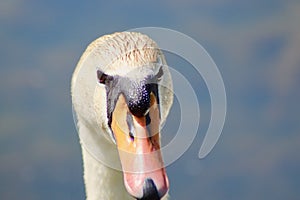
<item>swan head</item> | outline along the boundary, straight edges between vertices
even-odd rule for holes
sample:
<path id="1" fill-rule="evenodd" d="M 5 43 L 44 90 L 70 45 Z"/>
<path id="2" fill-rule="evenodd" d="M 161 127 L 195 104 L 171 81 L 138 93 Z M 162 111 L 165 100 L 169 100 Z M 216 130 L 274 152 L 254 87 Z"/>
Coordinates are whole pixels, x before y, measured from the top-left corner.
<path id="1" fill-rule="evenodd" d="M 86 97 L 84 98 L 89 99 L 86 106 L 77 106 L 76 112 L 89 127 L 101 127 L 101 134 L 104 134 L 108 140 L 116 146 L 123 173 L 125 187 L 130 195 L 138 199 L 160 199 L 167 193 L 169 186 L 168 180 L 162 159 L 160 143 L 160 131 L 161 125 L 166 118 L 173 100 L 171 78 L 163 55 L 154 41 L 145 35 L 138 33 L 123 32 L 102 37 L 91 44 L 88 48 L 78 64 L 83 70 L 81 73 L 75 70 L 76 78 L 73 77 L 72 86 L 81 78 L 85 83 L 81 84 Z M 76 98 L 76 94 L 72 94 L 73 101 L 81 97 Z M 92 77 L 87 81 L 87 76 Z M 88 69 L 83 69 L 84 65 Z"/>

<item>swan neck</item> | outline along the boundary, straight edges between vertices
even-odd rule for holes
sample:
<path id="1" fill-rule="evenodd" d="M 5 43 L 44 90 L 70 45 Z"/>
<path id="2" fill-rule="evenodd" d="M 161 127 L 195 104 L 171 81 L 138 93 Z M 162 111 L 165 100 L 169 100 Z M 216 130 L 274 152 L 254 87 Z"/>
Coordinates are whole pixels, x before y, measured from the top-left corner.
<path id="1" fill-rule="evenodd" d="M 110 168 L 102 164 L 98 161 L 82 146 L 83 161 L 84 169 L 84 179 L 86 194 L 86 200 L 113 199 L 124 199 L 133 200 L 133 198 L 129 196 L 124 186 L 122 173 L 116 170 Z"/>

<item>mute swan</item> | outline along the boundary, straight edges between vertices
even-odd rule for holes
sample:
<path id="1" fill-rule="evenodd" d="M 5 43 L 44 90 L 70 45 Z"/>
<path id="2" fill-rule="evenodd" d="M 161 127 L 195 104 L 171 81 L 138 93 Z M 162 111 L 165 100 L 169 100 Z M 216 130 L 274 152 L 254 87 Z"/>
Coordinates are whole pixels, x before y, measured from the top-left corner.
<path id="1" fill-rule="evenodd" d="M 122 32 L 103 36 L 91 43 L 81 57 L 72 77 L 71 89 L 72 103 L 77 121 L 77 125 L 82 149 L 86 198 L 90 200 L 139 199 L 147 200 L 166 199 L 169 185 L 160 150 L 160 125 L 165 121 L 173 101 L 172 80 L 163 54 L 154 41 L 144 34 L 133 32 Z M 123 171 L 119 171 L 115 166 L 121 166 Z"/>

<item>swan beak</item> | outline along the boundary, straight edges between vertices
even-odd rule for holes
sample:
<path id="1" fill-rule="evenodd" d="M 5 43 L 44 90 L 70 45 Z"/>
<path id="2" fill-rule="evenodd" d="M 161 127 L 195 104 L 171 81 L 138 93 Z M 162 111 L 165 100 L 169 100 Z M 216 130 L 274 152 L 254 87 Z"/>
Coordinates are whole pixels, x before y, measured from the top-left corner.
<path id="1" fill-rule="evenodd" d="M 111 127 L 115 137 L 123 172 L 125 186 L 130 195 L 138 199 L 160 199 L 167 193 L 169 186 L 168 180 L 164 166 L 160 149 L 160 141 L 159 126 L 160 122 L 159 109 L 155 96 L 152 92 L 150 95 L 150 107 L 146 115 L 141 117 L 135 116 L 130 112 L 124 96 L 121 94 L 118 99 L 113 113 Z"/>

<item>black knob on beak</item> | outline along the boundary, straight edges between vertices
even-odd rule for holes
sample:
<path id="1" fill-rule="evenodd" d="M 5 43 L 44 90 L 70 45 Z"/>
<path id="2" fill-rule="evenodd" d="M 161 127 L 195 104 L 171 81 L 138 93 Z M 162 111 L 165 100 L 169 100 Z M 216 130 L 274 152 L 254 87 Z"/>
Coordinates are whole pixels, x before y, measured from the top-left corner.
<path id="1" fill-rule="evenodd" d="M 130 112 L 134 115 L 138 117 L 140 117 L 144 116 L 146 112 L 149 109 L 150 105 L 150 88 L 148 84 L 141 84 L 136 87 L 132 88 L 128 96 L 128 105 Z"/>

